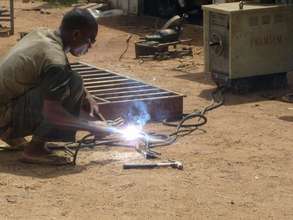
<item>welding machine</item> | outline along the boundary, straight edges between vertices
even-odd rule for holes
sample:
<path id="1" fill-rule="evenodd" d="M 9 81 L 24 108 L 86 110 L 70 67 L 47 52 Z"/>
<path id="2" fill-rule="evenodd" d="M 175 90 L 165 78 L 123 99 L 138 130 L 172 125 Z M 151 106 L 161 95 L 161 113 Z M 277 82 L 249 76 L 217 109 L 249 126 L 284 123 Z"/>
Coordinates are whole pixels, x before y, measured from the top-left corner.
<path id="1" fill-rule="evenodd" d="M 265 87 L 282 88 L 287 86 L 287 72 L 293 71 L 293 6 L 288 4 L 269 4 L 235 2 L 231 3 L 227 3 L 208 5 L 203 5 L 204 17 L 204 40 L 205 62 L 205 72 L 211 73 L 213 79 L 217 85 L 226 85 L 245 93 L 265 82 Z"/>

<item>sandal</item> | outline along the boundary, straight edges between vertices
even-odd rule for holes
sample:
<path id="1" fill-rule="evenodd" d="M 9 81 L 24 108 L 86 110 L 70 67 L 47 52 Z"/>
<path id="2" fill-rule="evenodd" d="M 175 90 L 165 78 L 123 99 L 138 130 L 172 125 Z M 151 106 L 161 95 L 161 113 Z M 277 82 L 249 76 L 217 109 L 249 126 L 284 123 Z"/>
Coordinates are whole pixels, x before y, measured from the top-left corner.
<path id="1" fill-rule="evenodd" d="M 5 139 L 3 140 L 6 144 L 7 142 L 7 145 L 0 145 L 0 150 L 5 151 L 22 151 L 24 148 L 27 143 L 28 145 L 28 143 L 25 138 L 16 138 L 18 139 L 6 140 Z"/>

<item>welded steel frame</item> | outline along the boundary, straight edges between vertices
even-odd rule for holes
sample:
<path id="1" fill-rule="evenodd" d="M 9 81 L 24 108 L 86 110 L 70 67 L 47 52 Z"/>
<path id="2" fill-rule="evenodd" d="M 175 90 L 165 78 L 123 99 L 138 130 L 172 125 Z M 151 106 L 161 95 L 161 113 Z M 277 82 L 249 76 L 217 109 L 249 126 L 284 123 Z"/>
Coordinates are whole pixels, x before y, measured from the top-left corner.
<path id="1" fill-rule="evenodd" d="M 182 115 L 183 111 L 183 99 L 184 95 L 165 89 L 162 89 L 157 87 L 118 73 L 105 69 L 98 68 L 90 64 L 83 62 L 71 63 L 71 65 L 73 70 L 79 72 L 83 79 L 85 88 L 92 94 L 98 103 L 100 111 L 105 118 L 111 120 L 120 117 L 127 119 L 129 113 L 129 109 L 136 105 L 137 102 L 142 102 L 146 105 L 152 121 L 160 121 L 166 119 L 176 119 Z M 92 79 L 89 77 L 94 77 L 96 73 L 97 77 Z M 101 76 L 99 79 L 98 75 Z"/>

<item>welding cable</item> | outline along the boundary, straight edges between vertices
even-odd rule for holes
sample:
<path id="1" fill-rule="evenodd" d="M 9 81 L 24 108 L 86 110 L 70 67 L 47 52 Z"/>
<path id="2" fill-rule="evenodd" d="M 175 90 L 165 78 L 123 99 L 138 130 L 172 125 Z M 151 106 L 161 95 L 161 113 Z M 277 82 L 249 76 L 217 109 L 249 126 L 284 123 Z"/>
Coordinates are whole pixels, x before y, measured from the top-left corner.
<path id="1" fill-rule="evenodd" d="M 207 123 L 207 118 L 205 115 L 206 113 L 215 109 L 223 105 L 224 103 L 224 98 L 223 94 L 225 90 L 225 87 L 218 87 L 218 88 L 214 90 L 211 94 L 212 100 L 210 104 L 201 110 L 196 110 L 193 112 L 189 114 L 184 114 L 182 119 L 177 123 L 171 123 L 166 120 L 162 121 L 164 125 L 169 126 L 176 127 L 176 128 L 175 132 L 171 133 L 171 134 L 163 136 L 160 134 L 153 134 L 153 137 L 157 135 L 163 137 L 162 142 L 156 143 L 150 143 L 149 146 L 150 148 L 154 147 L 163 146 L 169 145 L 175 142 L 179 136 L 185 136 L 199 129 L 200 126 L 202 126 Z M 191 120 L 192 119 L 197 119 L 197 122 L 192 124 L 186 124 L 186 122 Z"/>
<path id="2" fill-rule="evenodd" d="M 92 149 L 100 145 L 105 145 L 114 143 L 117 140 L 104 140 L 96 141 L 98 140 L 94 134 L 90 133 L 82 138 L 82 139 L 76 142 L 70 143 L 64 146 L 64 151 L 72 157 L 72 164 L 76 166 L 76 162 L 79 151 L 84 148 L 88 148 Z M 72 146 L 73 144 L 78 145 L 76 146 Z"/>
<path id="3" fill-rule="evenodd" d="M 124 51 L 122 53 L 119 58 L 119 61 L 121 61 L 121 60 L 128 50 L 129 49 L 129 45 L 130 41 L 133 36 L 132 34 L 128 36 L 126 40 L 126 47 Z"/>

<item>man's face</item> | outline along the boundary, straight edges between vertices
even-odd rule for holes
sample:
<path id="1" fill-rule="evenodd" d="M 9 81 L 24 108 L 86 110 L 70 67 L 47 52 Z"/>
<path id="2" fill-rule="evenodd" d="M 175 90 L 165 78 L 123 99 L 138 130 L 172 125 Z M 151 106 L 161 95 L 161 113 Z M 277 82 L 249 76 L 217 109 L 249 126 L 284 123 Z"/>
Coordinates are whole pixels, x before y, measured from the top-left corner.
<path id="1" fill-rule="evenodd" d="M 95 43 L 95 39 L 97 34 L 97 31 L 89 30 L 83 30 L 85 31 L 79 30 L 74 30 L 72 33 L 72 37 L 70 47 L 70 53 L 74 56 L 79 56 L 83 55 L 87 53 L 89 48 L 91 48 L 94 43 Z"/>

